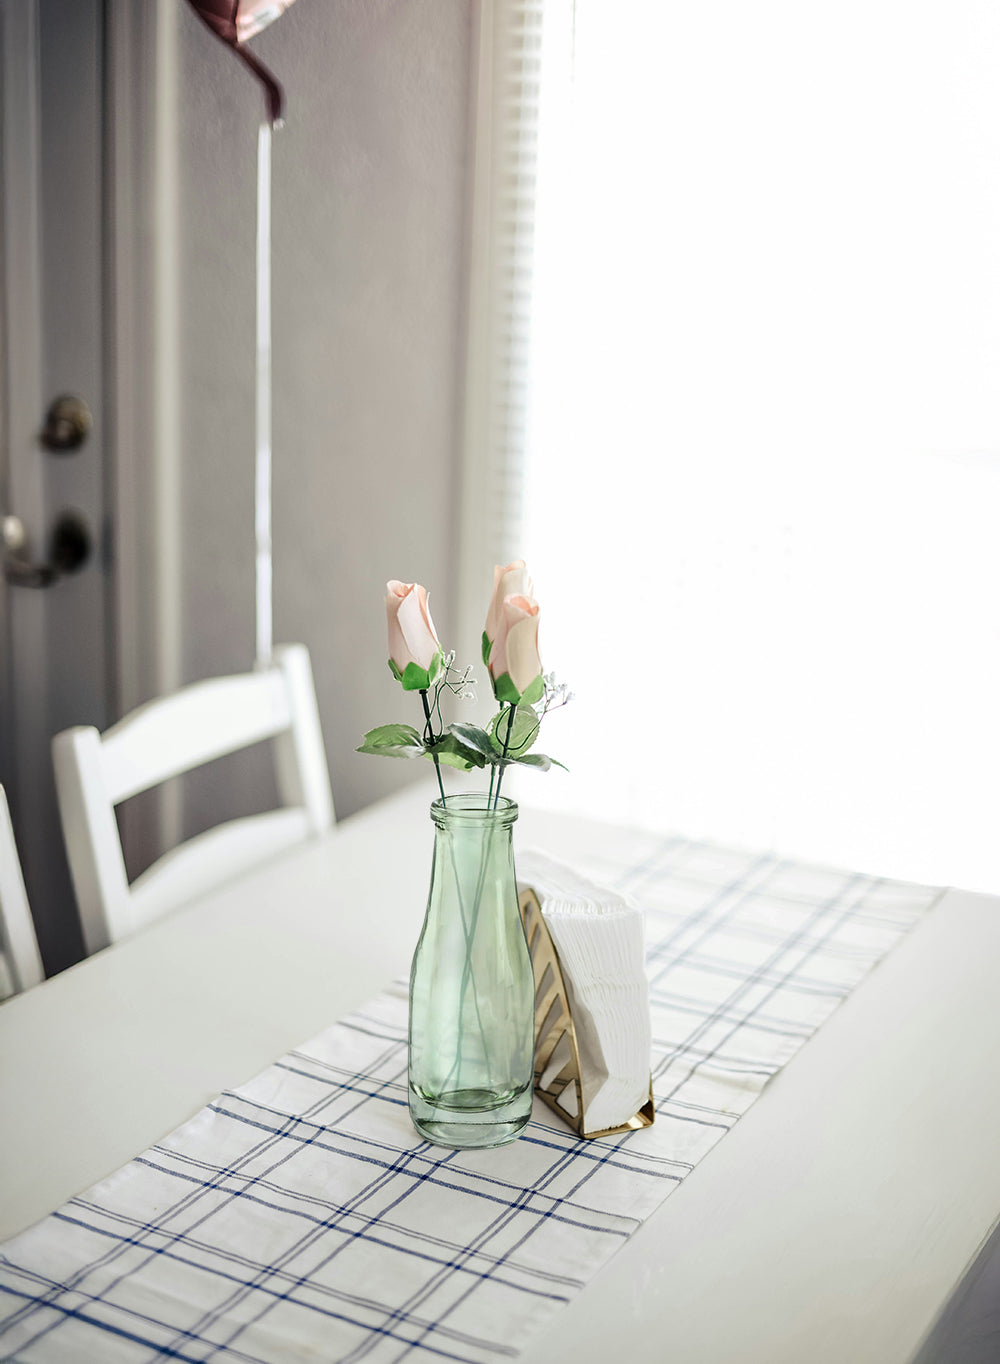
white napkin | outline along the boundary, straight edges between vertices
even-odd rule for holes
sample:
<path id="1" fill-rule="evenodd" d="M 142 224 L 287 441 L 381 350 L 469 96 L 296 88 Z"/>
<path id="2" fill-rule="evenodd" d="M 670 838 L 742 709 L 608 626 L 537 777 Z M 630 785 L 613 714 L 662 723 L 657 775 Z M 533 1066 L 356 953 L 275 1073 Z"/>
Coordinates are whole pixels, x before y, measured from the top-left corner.
<path id="1" fill-rule="evenodd" d="M 642 910 L 630 898 L 589 881 L 569 866 L 540 851 L 530 849 L 518 854 L 518 879 L 522 886 L 534 889 L 559 958 L 575 1026 L 580 1058 L 585 1131 L 599 1131 L 626 1123 L 649 1099 L 651 1031 Z M 567 1059 L 560 1044 L 542 1077 L 543 1087 Z M 571 1088 L 566 1089 L 564 1101 L 576 1102 Z"/>

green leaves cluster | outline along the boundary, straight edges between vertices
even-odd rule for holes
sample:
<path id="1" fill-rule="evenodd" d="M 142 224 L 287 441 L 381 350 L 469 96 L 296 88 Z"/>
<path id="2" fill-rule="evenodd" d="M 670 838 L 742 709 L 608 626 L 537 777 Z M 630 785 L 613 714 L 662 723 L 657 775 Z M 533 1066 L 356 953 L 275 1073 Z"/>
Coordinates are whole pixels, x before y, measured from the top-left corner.
<path id="1" fill-rule="evenodd" d="M 418 691 L 427 690 L 440 681 L 444 674 L 446 666 L 443 653 L 439 650 L 427 670 L 413 661 L 409 662 L 402 673 L 391 657 L 388 661 L 389 670 L 406 691 Z M 381 728 L 391 728 L 389 725 Z"/>
<path id="2" fill-rule="evenodd" d="M 541 700 L 544 694 L 544 682 L 542 674 L 538 675 L 529 685 L 523 693 L 519 692 L 509 673 L 505 673 L 495 678 L 491 677 L 494 693 L 500 704 L 531 705 Z"/>
<path id="3" fill-rule="evenodd" d="M 419 732 L 411 726 L 404 724 L 388 724 L 376 728 L 365 734 L 362 745 L 358 747 L 357 752 L 397 758 L 410 758 L 419 756 L 425 752 L 425 744 Z"/>
<path id="4" fill-rule="evenodd" d="M 490 721 L 487 730 L 471 724 L 454 723 L 433 743 L 428 744 L 415 728 L 402 724 L 387 724 L 368 732 L 357 752 L 397 758 L 428 757 L 462 771 L 490 766 L 500 767 L 515 763 L 546 771 L 553 765 L 564 766 L 544 754 L 529 752 L 537 738 L 539 730 L 539 717 L 530 705 L 502 708 Z"/>

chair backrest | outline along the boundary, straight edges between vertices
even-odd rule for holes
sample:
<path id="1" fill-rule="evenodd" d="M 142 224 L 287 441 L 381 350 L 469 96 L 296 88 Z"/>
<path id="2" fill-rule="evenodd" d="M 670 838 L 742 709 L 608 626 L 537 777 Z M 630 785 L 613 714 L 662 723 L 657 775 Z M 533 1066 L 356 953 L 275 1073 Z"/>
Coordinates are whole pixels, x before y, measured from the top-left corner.
<path id="1" fill-rule="evenodd" d="M 0 785 L 0 1000 L 40 983 L 44 974 L 14 838 L 5 791 Z"/>
<path id="2" fill-rule="evenodd" d="M 275 650 L 273 665 L 251 673 L 206 680 L 140 707 L 101 735 L 94 727 L 76 727 L 56 735 L 52 743 L 56 782 L 65 841 L 88 954 L 102 948 L 285 847 L 328 830 L 333 823 L 333 805 L 308 652 L 301 644 Z M 170 778 L 264 739 L 272 739 L 282 808 L 217 826 L 168 852 L 129 885 L 114 809 L 119 803 Z"/>

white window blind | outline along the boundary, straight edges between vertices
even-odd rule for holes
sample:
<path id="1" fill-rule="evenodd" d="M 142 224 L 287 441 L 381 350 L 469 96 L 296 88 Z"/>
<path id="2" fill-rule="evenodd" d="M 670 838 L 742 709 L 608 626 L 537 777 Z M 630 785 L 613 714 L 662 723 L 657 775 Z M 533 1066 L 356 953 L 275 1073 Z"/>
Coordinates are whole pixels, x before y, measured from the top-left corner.
<path id="1" fill-rule="evenodd" d="M 494 564 L 509 561 L 520 535 L 523 502 L 533 288 L 540 91 L 544 0 L 484 0 L 479 7 L 479 64 L 476 105 L 470 269 L 469 341 L 461 523 L 459 620 L 462 638 L 472 642 L 476 658 Z"/>
<path id="2" fill-rule="evenodd" d="M 522 782 L 521 798 L 908 876 L 1000 891 L 1000 535 L 1000 13 L 993 4 L 844 0 L 835 5 L 652 3 L 551 0 L 544 7 L 540 100 L 526 102 L 539 139 L 493 205 L 501 239 L 533 241 L 532 264 L 508 281 L 510 311 L 494 313 L 497 499 L 523 483 L 521 530 L 496 549 L 519 548 L 529 560 L 542 608 L 543 656 L 577 691 L 577 701 L 549 721 L 544 746 L 573 769 Z M 502 356 L 527 344 L 527 369 L 504 370 Z"/>

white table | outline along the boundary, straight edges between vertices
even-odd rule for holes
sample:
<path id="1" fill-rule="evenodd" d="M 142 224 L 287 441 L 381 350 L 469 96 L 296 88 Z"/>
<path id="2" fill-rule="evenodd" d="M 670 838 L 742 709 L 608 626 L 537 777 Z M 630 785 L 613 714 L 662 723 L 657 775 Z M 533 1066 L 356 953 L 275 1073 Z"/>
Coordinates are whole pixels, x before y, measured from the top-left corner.
<path id="1" fill-rule="evenodd" d="M 754 1106 L 602 1272 L 521 1357 L 525 1364 L 609 1360 L 750 1364 L 890 1364 L 909 1360 L 1000 1212 L 1000 1019 L 995 967 L 1000 958 L 1000 899 L 952 891 L 866 980 L 784 1069 Z M 239 1084 L 406 972 L 423 914 L 432 838 L 423 786 L 345 820 L 329 838 L 286 855 L 0 1008 L 0 1240 L 32 1223 L 160 1138 L 225 1088 Z M 568 858 L 600 837 L 600 827 L 574 819 L 524 810 L 517 836 Z"/>

